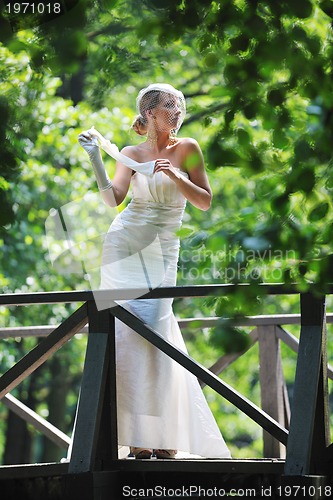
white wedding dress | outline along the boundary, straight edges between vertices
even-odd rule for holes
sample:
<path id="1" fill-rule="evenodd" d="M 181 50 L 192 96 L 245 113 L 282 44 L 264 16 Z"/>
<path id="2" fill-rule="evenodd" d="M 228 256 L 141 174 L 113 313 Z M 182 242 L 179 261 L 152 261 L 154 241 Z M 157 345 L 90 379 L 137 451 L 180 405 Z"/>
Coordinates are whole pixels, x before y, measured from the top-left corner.
<path id="1" fill-rule="evenodd" d="M 204 396 L 196 377 L 156 348 L 134 331 L 116 319 L 117 408 L 118 414 L 118 442 L 120 446 L 130 446 L 159 449 L 175 449 L 188 454 L 214 458 L 230 458 L 230 454 Z M 174 182 L 161 172 L 148 176 L 136 172 L 132 177 L 132 200 L 113 222 L 105 239 L 101 272 L 101 289 L 142 288 L 148 289 L 160 286 L 175 286 L 179 251 L 179 240 L 176 233 L 180 227 L 186 201 Z M 166 339 L 183 351 L 188 352 L 172 309 L 173 299 L 138 299 L 118 302 L 132 312 Z"/>

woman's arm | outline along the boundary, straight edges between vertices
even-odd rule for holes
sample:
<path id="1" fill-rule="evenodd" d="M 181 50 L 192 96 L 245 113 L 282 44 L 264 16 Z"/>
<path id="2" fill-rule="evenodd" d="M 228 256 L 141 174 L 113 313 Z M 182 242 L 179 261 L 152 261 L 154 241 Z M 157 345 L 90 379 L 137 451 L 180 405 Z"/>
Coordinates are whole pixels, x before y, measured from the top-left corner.
<path id="1" fill-rule="evenodd" d="M 207 175 L 205 170 L 203 157 L 199 144 L 193 139 L 185 138 L 178 147 L 180 147 L 181 167 L 189 173 L 189 179 L 183 176 L 177 168 L 176 170 L 168 159 L 160 159 L 156 160 L 155 168 L 154 172 L 162 171 L 167 175 L 175 182 L 186 199 L 196 207 L 204 211 L 208 210 L 211 206 L 212 192 Z"/>
<path id="2" fill-rule="evenodd" d="M 119 162 L 116 162 L 116 171 L 114 177 L 112 181 L 112 186 L 113 196 L 116 201 L 117 206 L 121 204 L 125 198 L 128 192 L 133 172 L 132 170 Z M 108 193 L 101 191 L 102 197 L 105 203 L 109 205 L 108 200 Z M 125 154 L 130 147 L 124 147 L 121 152 Z"/>
<path id="3" fill-rule="evenodd" d="M 116 171 L 114 177 L 112 181 L 112 186 L 106 190 L 100 190 L 103 201 L 109 206 L 113 207 L 117 206 L 121 204 L 125 198 L 128 192 L 131 178 L 132 174 L 132 170 L 118 162 L 116 164 Z"/>
<path id="4" fill-rule="evenodd" d="M 88 154 L 90 160 L 93 167 L 99 190 L 100 190 L 103 201 L 109 206 L 114 207 L 122 203 L 128 191 L 132 174 L 132 170 L 118 162 L 116 164 L 116 173 L 113 181 L 110 180 L 105 168 L 97 141 L 92 137 L 89 131 L 80 133 L 79 138 L 79 142 Z M 127 147 L 122 150 L 125 151 Z"/>

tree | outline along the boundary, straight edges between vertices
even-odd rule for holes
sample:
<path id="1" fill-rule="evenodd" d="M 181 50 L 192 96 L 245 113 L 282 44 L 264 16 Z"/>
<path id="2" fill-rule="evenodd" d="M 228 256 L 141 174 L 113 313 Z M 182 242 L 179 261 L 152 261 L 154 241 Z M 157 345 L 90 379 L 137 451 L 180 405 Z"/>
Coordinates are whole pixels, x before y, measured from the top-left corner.
<path id="1" fill-rule="evenodd" d="M 181 88 L 187 97 L 189 111 L 180 134 L 195 136 L 202 146 L 214 192 L 214 201 L 209 217 L 189 205 L 181 232 L 182 242 L 179 283 L 297 281 L 304 290 L 313 282 L 324 285 L 331 273 L 332 261 L 331 235 L 332 189 L 331 155 L 332 127 L 331 3 L 306 0 L 285 2 L 232 0 L 190 2 L 101 0 L 92 6 L 86 1 L 75 2 L 68 13 L 47 23 L 13 33 L 4 12 L 0 12 L 0 61 L 1 115 L 0 134 L 3 146 L 0 176 L 0 212 L 2 267 L 0 277 L 3 291 L 29 291 L 85 288 L 91 286 L 84 275 L 58 273 L 62 265 L 52 268 L 45 237 L 45 223 L 52 208 L 62 207 L 75 200 L 82 200 L 95 186 L 89 163 L 77 144 L 77 133 L 93 124 L 121 147 L 138 139 L 129 133 L 137 90 L 151 81 L 168 81 Z M 193 317 L 201 309 L 210 314 L 214 306 L 218 315 L 229 316 L 260 312 L 263 306 L 257 298 L 257 290 L 253 286 L 253 296 L 239 292 L 235 297 L 207 301 L 204 306 L 186 302 L 179 313 Z M 22 324 L 59 323 L 72 309 L 62 306 L 20 310 L 12 314 L 1 311 L 2 324 Z M 81 364 L 71 380 L 67 400 L 73 401 L 78 385 L 84 349 L 72 345 L 61 355 L 70 359 L 81 356 Z M 37 410 L 53 397 L 51 379 L 46 369 L 41 376 L 48 388 L 40 400 L 39 388 L 32 390 Z M 12 356 L 17 356 L 17 344 L 6 342 L 1 371 L 6 369 Z M 209 358 L 212 352 L 199 337 L 191 345 L 193 350 Z M 233 333 L 233 344 L 244 342 L 244 335 Z M 32 348 L 33 340 L 23 342 L 22 351 Z M 71 407 L 71 417 L 62 424 L 69 430 L 73 411 Z M 110 159 L 105 159 L 111 175 L 114 167 Z M 296 305 L 289 301 L 284 307 L 290 312 Z M 268 303 L 272 313 L 278 306 Z M 50 369 L 56 372 L 58 359 Z M 226 342 L 231 332 L 223 332 Z M 82 221 L 90 216 L 87 208 Z"/>
<path id="2" fill-rule="evenodd" d="M 283 280 L 311 281 L 324 282 L 331 269 L 331 225 L 326 223 L 331 214 L 330 145 L 332 141 L 331 97 L 332 83 L 330 26 L 332 10 L 328 1 L 248 2 L 241 0 L 175 2 L 147 0 L 142 2 L 100 1 L 93 10 L 84 2 L 77 4 L 64 16 L 35 28 L 35 38 L 15 46 L 15 50 L 28 50 L 31 66 L 42 75 L 48 72 L 61 77 L 62 85 L 58 90 L 59 95 L 72 98 L 75 104 L 84 97 L 97 109 L 113 102 L 115 89 L 150 77 L 153 69 L 154 78 L 171 78 L 181 70 L 185 74 L 179 81 L 193 103 L 187 124 L 201 122 L 209 139 L 205 145 L 209 168 L 231 167 L 255 185 L 254 202 L 258 208 L 252 216 L 253 226 L 248 226 L 249 216 L 244 219 L 245 231 L 240 222 L 228 243 L 234 246 L 260 252 L 274 248 L 282 252 L 295 251 L 296 262 L 284 266 Z M 240 276 L 240 280 L 249 279 L 249 271 Z M 220 237 L 221 233 L 216 227 L 211 232 Z M 243 269 L 252 268 L 246 260 Z M 60 25 L 64 36 L 58 36 Z M 195 60 L 188 55 L 195 53 Z"/>

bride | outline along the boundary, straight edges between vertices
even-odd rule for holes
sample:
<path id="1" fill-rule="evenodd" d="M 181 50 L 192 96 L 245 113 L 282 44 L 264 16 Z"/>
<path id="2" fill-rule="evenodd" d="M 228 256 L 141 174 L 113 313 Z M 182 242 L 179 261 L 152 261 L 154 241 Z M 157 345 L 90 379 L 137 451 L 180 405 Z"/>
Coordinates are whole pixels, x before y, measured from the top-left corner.
<path id="1" fill-rule="evenodd" d="M 101 272 L 101 289 L 112 289 L 140 287 L 175 286 L 179 251 L 179 240 L 177 236 L 187 200 L 200 210 L 208 210 L 211 204 L 212 193 L 204 166 L 202 152 L 197 142 L 191 138 L 178 138 L 177 134 L 186 113 L 185 100 L 182 92 L 167 84 L 152 84 L 140 91 L 136 100 L 138 115 L 132 126 L 135 132 L 142 136 L 147 135 L 146 140 L 137 145 L 126 146 L 120 154 L 116 147 L 105 150 L 117 160 L 114 178 L 110 180 L 102 162 L 98 140 L 104 139 L 97 131 L 91 129 L 80 134 L 79 143 L 88 152 L 102 197 L 106 204 L 113 207 L 122 203 L 131 187 L 132 199 L 124 210 L 113 221 L 104 242 Z M 206 401 L 196 377 L 121 322 L 116 319 L 116 345 L 118 445 L 130 447 L 131 455 L 137 458 L 174 458 L 178 451 L 211 458 L 231 457 L 229 451 Z M 172 299 L 131 299 L 121 304 L 177 347 L 187 352 L 185 344 L 172 309 Z"/>

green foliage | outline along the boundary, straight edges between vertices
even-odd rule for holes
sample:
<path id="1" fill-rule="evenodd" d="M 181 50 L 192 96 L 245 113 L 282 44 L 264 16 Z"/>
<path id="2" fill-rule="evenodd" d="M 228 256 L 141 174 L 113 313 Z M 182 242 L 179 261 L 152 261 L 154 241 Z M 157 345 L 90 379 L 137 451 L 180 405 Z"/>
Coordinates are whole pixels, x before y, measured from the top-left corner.
<path id="1" fill-rule="evenodd" d="M 0 136 L 2 148 L 0 162 L 0 218 L 1 258 L 0 281 L 3 292 L 90 288 L 94 283 L 81 271 L 73 273 L 75 256 L 64 254 L 62 247 L 53 255 L 46 240 L 45 223 L 54 210 L 72 203 L 77 209 L 75 220 L 76 251 L 89 234 L 89 253 L 115 214 L 96 205 L 96 186 L 87 157 L 77 143 L 77 133 L 94 125 L 120 147 L 141 140 L 130 131 L 137 91 L 151 81 L 169 82 L 182 89 L 187 99 L 188 113 L 180 134 L 195 137 L 202 147 L 214 196 L 210 212 L 201 212 L 188 204 L 180 235 L 182 239 L 178 284 L 227 283 L 251 282 L 251 289 L 239 289 L 233 295 L 206 300 L 184 300 L 174 308 L 184 318 L 215 314 L 227 318 L 258 314 L 299 312 L 295 298 L 261 298 L 255 285 L 264 282 L 297 282 L 304 291 L 314 282 L 323 288 L 333 273 L 332 240 L 332 198 L 333 182 L 331 146 L 333 122 L 331 2 L 310 0 L 270 1 L 222 0 L 143 1 L 105 0 L 92 3 L 82 0 L 61 18 L 35 28 L 13 33 L 1 10 L 0 15 Z M 231 352 L 248 347 L 248 332 L 224 325 L 198 335 L 186 331 L 186 339 L 195 357 L 208 365 L 220 351 Z M 259 457 L 258 429 L 247 430 L 248 421 L 207 390 L 207 396 L 216 413 L 228 414 L 219 424 L 230 442 L 245 443 L 245 451 Z M 53 305 L 33 308 L 1 309 L 0 321 L 3 326 L 57 324 L 76 306 Z M 65 375 L 69 410 L 65 427 L 69 431 L 72 421 L 85 344 L 84 340 L 76 344 L 72 342 L 61 350 L 60 363 L 71 367 L 71 371 Z M 257 358 L 249 352 L 242 357 L 238 368 L 229 368 L 224 377 L 259 402 Z M 2 341 L 1 371 L 8 369 L 20 355 L 33 347 L 35 340 Z M 45 400 L 52 391 L 52 365 L 43 371 L 35 393 L 38 408 L 47 413 Z M 106 164 L 111 176 L 115 165 L 106 158 Z M 80 265 L 83 256 L 78 252 L 75 263 Z M 256 368 L 249 377 L 248 365 Z M 89 231 L 89 226 L 94 226 L 94 236 Z"/>
<path id="2" fill-rule="evenodd" d="M 211 342 L 217 353 L 221 348 L 225 354 L 236 353 L 241 352 L 245 350 L 250 346 L 250 342 L 248 334 L 240 330 L 229 325 L 229 326 L 220 325 L 220 326 L 213 328 L 211 334 Z"/>

